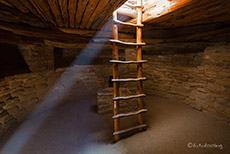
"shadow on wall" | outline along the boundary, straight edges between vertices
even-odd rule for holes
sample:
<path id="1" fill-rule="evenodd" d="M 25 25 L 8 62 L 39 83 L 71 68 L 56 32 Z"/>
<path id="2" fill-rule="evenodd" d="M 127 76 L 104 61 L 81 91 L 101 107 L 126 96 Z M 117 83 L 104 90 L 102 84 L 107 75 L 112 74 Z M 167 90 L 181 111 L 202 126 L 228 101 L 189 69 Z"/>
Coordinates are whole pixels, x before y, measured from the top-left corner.
<path id="1" fill-rule="evenodd" d="M 24 59 L 20 53 L 18 48 L 17 45 L 4 44 L 0 44 L 0 79 L 5 77 L 17 74 L 31 73 L 30 72 L 29 68 Z"/>

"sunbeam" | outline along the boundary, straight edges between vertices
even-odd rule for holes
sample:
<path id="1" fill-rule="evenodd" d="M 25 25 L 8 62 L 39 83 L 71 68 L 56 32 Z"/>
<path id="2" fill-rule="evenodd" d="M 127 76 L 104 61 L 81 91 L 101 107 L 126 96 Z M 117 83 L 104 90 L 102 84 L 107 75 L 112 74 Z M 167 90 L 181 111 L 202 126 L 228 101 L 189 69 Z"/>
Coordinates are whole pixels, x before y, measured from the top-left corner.
<path id="1" fill-rule="evenodd" d="M 79 74 L 83 71 L 83 67 L 78 67 L 77 70 L 67 69 L 53 86 L 49 91 L 44 98 L 36 107 L 31 113 L 28 119 L 32 116 L 41 112 L 45 109 L 49 109 L 54 107 L 58 105 L 62 99 L 71 89 L 74 84 L 78 78 L 78 74 Z M 1 154 L 15 154 L 19 153 L 30 139 L 42 125 L 46 120 L 46 118 L 53 112 L 48 112 L 50 113 L 45 115 L 47 116 L 41 116 L 37 122 L 32 126 L 30 126 L 28 120 L 25 120 L 19 127 L 8 141 L 0 151 Z M 107 40 L 102 40 L 98 46 L 98 47 L 93 49 L 90 47 L 93 42 L 94 41 L 90 41 L 88 44 L 81 52 L 73 62 L 70 67 L 74 65 L 81 64 L 89 65 L 92 61 L 102 50 L 101 50 L 104 44 L 105 46 Z M 99 30 L 92 40 L 96 38 L 101 35 Z M 67 88 L 57 88 L 61 86 L 59 85 L 63 85 Z M 107 24 L 106 22 L 103 27 L 108 26 L 106 25 L 110 23 L 107 20 Z"/>

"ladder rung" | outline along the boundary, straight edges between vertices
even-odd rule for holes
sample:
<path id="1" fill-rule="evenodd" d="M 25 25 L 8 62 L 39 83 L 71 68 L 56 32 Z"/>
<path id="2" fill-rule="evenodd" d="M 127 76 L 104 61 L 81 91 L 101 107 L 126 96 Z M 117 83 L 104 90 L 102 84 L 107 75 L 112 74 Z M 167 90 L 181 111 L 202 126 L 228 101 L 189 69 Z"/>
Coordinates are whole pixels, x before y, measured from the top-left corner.
<path id="1" fill-rule="evenodd" d="M 125 117 L 137 115 L 148 111 L 147 109 L 142 109 L 134 112 L 124 113 L 118 114 L 112 117 L 114 119 Z"/>
<path id="2" fill-rule="evenodd" d="M 124 4 L 127 6 L 133 8 L 144 8 L 144 6 L 140 5 L 134 5 L 126 3 Z"/>
<path id="3" fill-rule="evenodd" d="M 141 128 L 144 128 L 148 126 L 146 124 L 142 124 L 142 125 L 135 126 L 130 128 L 118 131 L 114 132 L 113 135 L 119 135 L 127 132 Z"/>
<path id="4" fill-rule="evenodd" d="M 135 98 L 144 97 L 147 95 L 145 94 L 141 94 L 137 95 L 134 95 L 122 97 L 116 97 L 111 100 L 115 101 L 120 100 L 125 100 Z"/>
<path id="5" fill-rule="evenodd" d="M 108 61 L 111 63 L 115 63 L 126 64 L 136 64 L 143 63 L 147 63 L 147 60 L 131 61 L 127 61 L 113 60 Z"/>
<path id="6" fill-rule="evenodd" d="M 143 77 L 139 78 L 135 78 L 121 79 L 112 79 L 112 82 L 123 82 L 136 81 L 142 81 L 148 79 L 146 77 Z"/>
<path id="7" fill-rule="evenodd" d="M 116 24 L 120 24 L 130 26 L 139 27 L 143 27 L 145 25 L 141 24 L 140 25 L 126 22 L 123 22 L 118 20 L 114 20 L 114 21 Z"/>
<path id="8" fill-rule="evenodd" d="M 147 44 L 145 43 L 138 43 L 128 42 L 124 42 L 119 40 L 115 40 L 111 39 L 112 40 L 108 40 L 113 43 L 117 43 L 122 45 L 126 45 L 137 46 L 142 46 Z"/>

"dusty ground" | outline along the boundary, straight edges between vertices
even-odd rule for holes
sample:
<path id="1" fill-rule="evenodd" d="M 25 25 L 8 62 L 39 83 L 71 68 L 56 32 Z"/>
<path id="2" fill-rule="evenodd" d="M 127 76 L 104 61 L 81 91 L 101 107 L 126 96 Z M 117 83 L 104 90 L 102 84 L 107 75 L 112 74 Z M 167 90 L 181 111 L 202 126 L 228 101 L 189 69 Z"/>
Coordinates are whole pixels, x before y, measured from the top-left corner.
<path id="1" fill-rule="evenodd" d="M 145 99 L 146 104 L 149 112 L 145 114 L 145 119 L 149 127 L 146 131 L 125 138 L 114 144 L 111 144 L 112 135 L 112 122 L 111 115 L 98 115 L 95 111 L 96 97 L 79 97 L 77 100 L 62 104 L 51 110 L 49 110 L 31 118 L 18 127 L 7 134 L 0 140 L 0 153 L 3 154 L 230 154 L 230 129 L 228 125 L 209 116 L 203 113 L 193 109 L 186 105 L 171 101 L 150 96 Z M 132 119 L 130 120 L 121 120 L 126 126 L 136 122 Z M 193 145 L 198 147 L 189 148 L 188 145 L 191 146 Z M 206 147 L 215 145 L 218 147 Z"/>

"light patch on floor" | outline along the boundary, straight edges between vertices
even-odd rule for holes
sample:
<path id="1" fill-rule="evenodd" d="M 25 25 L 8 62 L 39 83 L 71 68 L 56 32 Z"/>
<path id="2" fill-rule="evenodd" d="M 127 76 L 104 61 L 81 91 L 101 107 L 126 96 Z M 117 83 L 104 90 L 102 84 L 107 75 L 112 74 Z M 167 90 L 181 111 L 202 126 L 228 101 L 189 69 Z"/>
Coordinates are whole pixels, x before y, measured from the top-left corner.
<path id="1" fill-rule="evenodd" d="M 149 126 L 147 131 L 141 132 L 121 140 L 115 144 L 111 144 L 112 136 L 112 127 L 113 129 L 111 114 L 103 115 L 99 115 L 91 110 L 91 107 L 96 105 L 96 96 L 81 96 L 67 103 L 58 106 L 50 110 L 33 117 L 27 121 L 27 124 L 21 133 L 15 139 L 8 148 L 4 154 L 13 154 L 14 149 L 20 142 L 23 138 L 24 134 L 29 133 L 39 120 L 49 115 L 45 122 L 43 122 L 41 126 L 26 143 L 17 154 L 154 154 L 195 154 L 204 154 L 208 153 L 217 154 L 229 154 L 230 148 L 230 131 L 229 126 L 225 123 L 217 120 L 184 104 L 181 104 L 170 100 L 149 96 L 144 99 L 149 110 L 145 115 L 146 122 Z M 223 145 L 223 149 L 217 148 L 197 148 L 195 147 L 191 148 L 187 147 L 189 143 L 196 144 L 212 144 Z M 0 140 L 0 145 L 1 149 L 8 140 L 13 132 L 10 132 Z M 132 124 L 136 121 L 122 120 L 127 124 Z"/>

